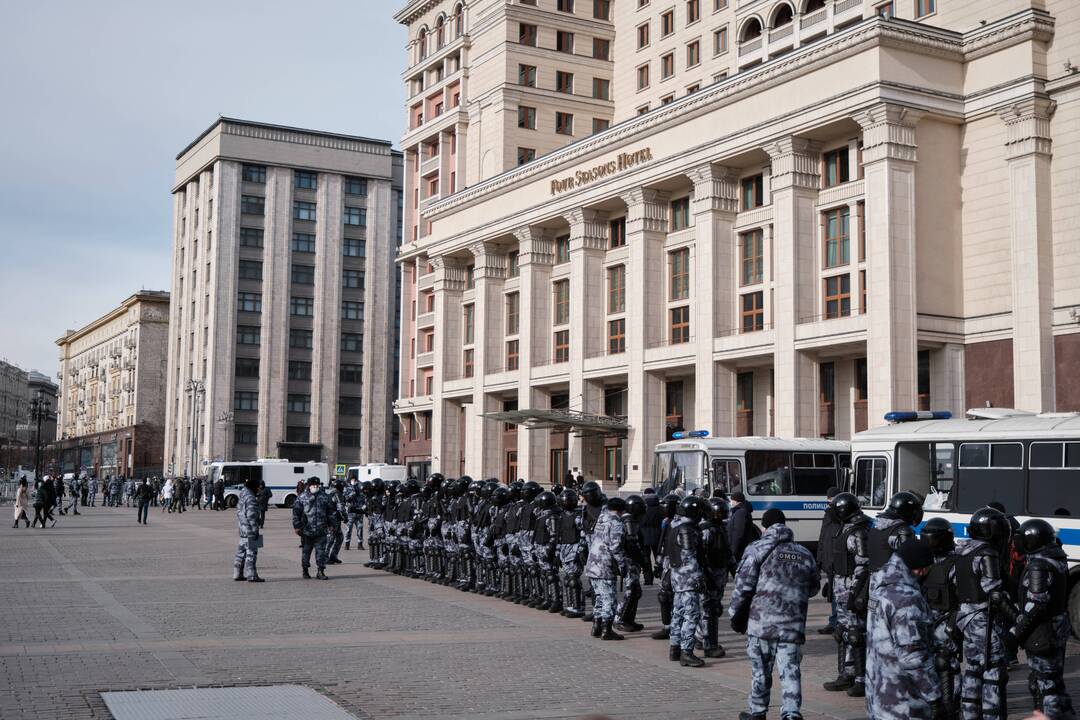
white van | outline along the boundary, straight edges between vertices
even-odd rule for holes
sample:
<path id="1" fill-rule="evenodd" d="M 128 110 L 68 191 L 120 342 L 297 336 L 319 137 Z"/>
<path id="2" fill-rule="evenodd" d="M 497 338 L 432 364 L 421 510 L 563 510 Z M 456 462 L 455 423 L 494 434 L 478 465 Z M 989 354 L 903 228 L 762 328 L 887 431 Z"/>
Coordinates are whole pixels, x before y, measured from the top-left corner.
<path id="1" fill-rule="evenodd" d="M 225 489 L 224 493 L 227 506 L 231 508 L 237 505 L 241 486 L 250 478 L 263 481 L 272 493 L 270 504 L 291 507 L 296 498 L 296 484 L 312 476 L 319 477 L 325 486 L 330 480 L 330 470 L 327 463 L 315 462 L 292 462 L 282 459 L 262 459 L 248 462 L 214 462 L 209 465 L 207 480 L 212 483 L 220 477 L 224 478 Z"/>
<path id="2" fill-rule="evenodd" d="M 404 482 L 408 476 L 408 469 L 402 465 L 392 465 L 384 463 L 371 463 L 358 466 L 352 466 L 348 468 L 346 481 L 350 482 L 355 477 L 361 482 L 368 480 L 380 479 L 385 482 L 393 480 Z"/>

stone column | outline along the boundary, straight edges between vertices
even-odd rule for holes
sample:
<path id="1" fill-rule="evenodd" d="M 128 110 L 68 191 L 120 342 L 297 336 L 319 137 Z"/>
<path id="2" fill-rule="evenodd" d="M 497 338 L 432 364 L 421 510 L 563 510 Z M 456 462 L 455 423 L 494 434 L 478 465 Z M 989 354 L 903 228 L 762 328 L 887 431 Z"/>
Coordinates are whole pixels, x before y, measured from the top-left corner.
<path id="1" fill-rule="evenodd" d="M 1017 408 L 1038 412 L 1051 412 L 1056 408 L 1053 325 L 1054 271 L 1051 195 L 1051 150 L 1050 119 L 1054 109 L 1053 101 L 1031 98 L 998 111 L 1006 129 L 1006 154 L 1009 170 L 1013 331 L 1013 367 L 1014 403 Z"/>
<path id="2" fill-rule="evenodd" d="M 965 411 L 964 380 L 964 346 L 958 343 L 949 343 L 930 353 L 931 403 L 931 410 L 950 410 L 955 417 L 962 417 Z"/>
<path id="3" fill-rule="evenodd" d="M 603 348 L 606 341 L 605 316 L 603 312 L 605 283 L 603 264 L 604 253 L 607 246 L 607 215 L 596 211 L 582 208 L 576 208 L 564 216 L 570 227 L 570 328 L 569 397 L 570 408 L 591 414 L 603 414 L 603 396 L 584 380 L 584 364 L 586 358 Z M 595 471 L 595 457 L 603 453 L 603 441 L 594 437 L 577 437 L 571 432 L 568 436 L 568 466 L 581 468 L 584 473 L 592 461 L 586 476 L 601 476 Z"/>
<path id="4" fill-rule="evenodd" d="M 333 463 L 336 458 L 337 439 L 340 354 L 342 280 L 343 264 L 342 246 L 343 226 L 342 175 L 322 173 L 318 184 L 314 291 L 316 308 L 313 325 L 310 442 L 322 444 L 326 461 Z M 368 286 L 377 280 L 373 275 L 366 275 L 365 281 Z M 369 452 L 365 437 L 361 443 L 363 452 Z M 365 347 L 372 338 L 365 331 Z M 372 421 L 365 413 L 365 425 Z M 364 373 L 371 372 L 365 363 Z M 367 308 L 373 311 L 373 304 L 368 304 Z M 374 220 L 373 214 L 369 213 L 369 220 Z M 366 391 L 364 401 L 368 400 Z"/>
<path id="5" fill-rule="evenodd" d="M 922 114 L 896 105 L 882 104 L 860 113 L 854 118 L 863 128 L 863 161 L 864 165 L 867 292 L 868 424 L 871 428 L 882 423 L 884 414 L 891 410 L 914 410 L 917 406 L 917 360 L 915 206 L 915 170 L 916 154 L 915 127 Z M 857 277 L 852 277 L 852 293 L 857 291 Z"/>
<path id="6" fill-rule="evenodd" d="M 630 491 L 640 489 L 650 481 L 654 445 L 663 440 L 664 423 L 663 416 L 663 383 L 659 377 L 644 370 L 646 348 L 663 337 L 666 327 L 664 316 L 665 304 L 663 274 L 665 266 L 663 245 L 668 229 L 668 195 L 652 189 L 636 188 L 622 196 L 627 208 L 626 238 L 629 251 L 626 276 L 627 291 L 626 296 L 626 339 L 628 370 L 627 412 L 630 425 L 626 445 L 627 479 L 623 489 Z"/>
<path id="7" fill-rule="evenodd" d="M 262 285 L 263 299 L 260 338 L 260 376 L 259 380 L 257 450 L 257 457 L 277 457 L 277 443 L 284 439 L 286 418 L 287 357 L 289 326 L 291 216 L 293 200 L 293 174 L 290 168 L 268 168 L 267 173 L 264 236 L 264 255 Z"/>
<path id="8" fill-rule="evenodd" d="M 497 399 L 485 394 L 485 375 L 501 367 L 503 355 L 500 351 L 505 328 L 503 290 L 506 274 L 506 256 L 493 251 L 486 243 L 478 242 L 471 247 L 474 257 L 474 387 L 469 434 L 478 441 L 476 456 L 467 458 L 467 468 L 477 477 L 497 477 L 501 475 L 502 459 L 502 423 L 485 419 L 480 415 L 502 409 Z"/>
<path id="9" fill-rule="evenodd" d="M 551 351 L 550 329 L 551 325 L 551 273 L 554 260 L 554 238 L 538 227 L 523 227 L 514 232 L 519 242 L 519 338 L 518 409 L 550 408 L 549 394 L 531 386 L 531 369 L 535 363 L 547 362 Z M 518 433 L 518 472 L 520 477 L 546 482 L 550 474 L 549 433 L 541 430 L 531 431 L 519 426 Z"/>
<path id="10" fill-rule="evenodd" d="M 461 434 L 458 402 L 444 400 L 443 387 L 447 378 L 456 376 L 461 366 L 461 298 L 465 285 L 465 270 L 457 260 L 440 256 L 430 257 L 436 276 L 434 286 L 436 322 L 436 333 L 434 341 L 435 358 L 433 384 L 432 449 L 432 470 L 457 476 L 464 447 L 464 439 Z"/>
<path id="11" fill-rule="evenodd" d="M 727 328 L 736 301 L 733 284 L 734 250 L 734 223 L 738 205 L 738 177 L 731 169 L 709 164 L 690 169 L 689 175 L 694 184 L 692 210 L 695 220 L 695 243 L 692 334 L 695 338 L 696 353 L 692 428 L 709 430 L 716 438 L 734 435 L 733 408 L 734 377 L 730 369 L 713 360 L 714 339 L 719 327 Z"/>
<path id="12" fill-rule="evenodd" d="M 774 325 L 774 433 L 780 437 L 815 437 L 818 417 L 816 362 L 794 347 L 796 326 L 802 318 L 816 315 L 817 287 L 820 263 L 816 237 L 817 219 L 815 205 L 819 184 L 818 145 L 808 140 L 796 137 L 785 137 L 765 148 L 772 158 L 773 256 L 776 267 L 782 269 L 774 275 L 774 305 L 771 312 Z"/>

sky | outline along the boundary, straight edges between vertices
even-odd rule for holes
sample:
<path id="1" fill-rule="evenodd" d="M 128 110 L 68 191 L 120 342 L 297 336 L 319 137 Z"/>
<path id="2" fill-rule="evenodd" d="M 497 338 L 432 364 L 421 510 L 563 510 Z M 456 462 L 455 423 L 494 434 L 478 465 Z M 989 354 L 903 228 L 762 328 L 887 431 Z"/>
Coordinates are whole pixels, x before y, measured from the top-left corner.
<path id="1" fill-rule="evenodd" d="M 186 0 L 182 3 L 147 0 L 38 0 L 3 3 L 0 43 L 0 359 L 54 376 L 58 368 L 57 338 L 105 314 L 138 289 L 170 289 L 171 191 L 176 155 L 220 115 L 391 140 L 397 145 L 404 128 L 404 85 L 400 75 L 405 58 L 406 31 L 391 18 L 405 0 Z"/>

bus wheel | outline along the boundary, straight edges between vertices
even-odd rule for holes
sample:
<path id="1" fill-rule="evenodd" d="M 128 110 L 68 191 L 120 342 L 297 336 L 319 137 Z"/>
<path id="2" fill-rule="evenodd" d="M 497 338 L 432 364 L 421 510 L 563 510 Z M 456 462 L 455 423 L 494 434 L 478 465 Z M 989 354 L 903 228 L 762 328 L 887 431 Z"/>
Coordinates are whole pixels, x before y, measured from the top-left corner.
<path id="1" fill-rule="evenodd" d="M 227 507 L 231 509 L 235 509 L 238 504 L 238 497 L 235 495 L 230 495 L 227 500 Z"/>
<path id="2" fill-rule="evenodd" d="M 1080 582 L 1074 582 L 1069 594 L 1068 609 L 1069 618 L 1072 625 L 1072 633 L 1074 638 L 1080 639 L 1080 609 Z"/>
<path id="3" fill-rule="evenodd" d="M 295 495 L 288 495 L 284 502 L 284 508 L 292 508 L 294 504 L 296 497 Z"/>

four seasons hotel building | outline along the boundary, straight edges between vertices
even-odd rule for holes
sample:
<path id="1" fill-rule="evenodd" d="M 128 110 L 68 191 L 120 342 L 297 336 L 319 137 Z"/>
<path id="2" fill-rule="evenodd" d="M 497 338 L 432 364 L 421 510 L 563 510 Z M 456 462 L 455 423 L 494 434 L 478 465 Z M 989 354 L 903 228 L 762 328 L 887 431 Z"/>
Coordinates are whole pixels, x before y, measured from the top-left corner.
<path id="1" fill-rule="evenodd" d="M 441 58 L 429 35 L 440 22 L 457 22 L 454 73 L 460 88 L 455 180 L 424 175 L 422 111 L 406 137 L 406 241 L 398 256 L 403 268 L 400 416 L 403 457 L 415 470 L 551 481 L 577 466 L 588 477 L 639 488 L 651 475 L 653 447 L 678 429 L 708 429 L 713 435 L 850 436 L 894 409 L 963 409 L 988 404 L 1038 411 L 1080 410 L 1080 387 L 1068 381 L 1080 366 L 1080 89 L 1080 33 L 1080 6 L 1068 0 L 576 0 L 477 0 L 467 3 L 414 0 L 396 16 L 410 29 L 410 82 Z M 568 73 L 580 88 L 610 80 L 610 104 L 563 97 Z M 580 57 L 595 37 L 610 42 L 610 61 Z M 420 152 L 410 157 L 408 139 L 418 137 Z M 544 148 L 534 156 L 515 148 Z"/>

